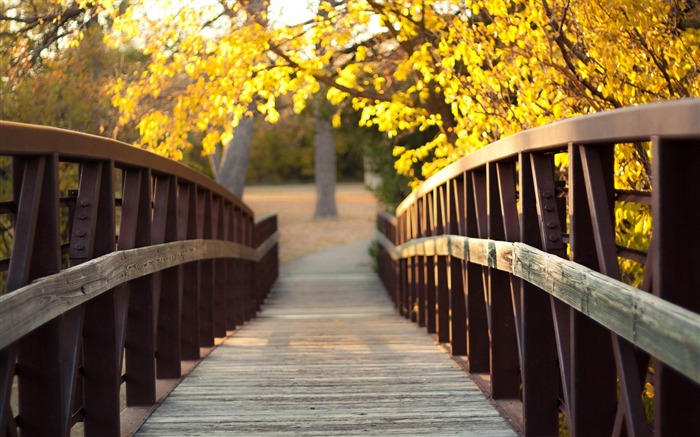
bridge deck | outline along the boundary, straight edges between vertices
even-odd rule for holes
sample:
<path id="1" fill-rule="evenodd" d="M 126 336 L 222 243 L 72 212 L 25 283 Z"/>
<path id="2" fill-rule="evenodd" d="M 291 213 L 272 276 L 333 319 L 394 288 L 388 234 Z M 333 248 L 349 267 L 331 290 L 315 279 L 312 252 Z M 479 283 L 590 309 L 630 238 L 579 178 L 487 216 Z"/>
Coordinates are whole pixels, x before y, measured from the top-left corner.
<path id="1" fill-rule="evenodd" d="M 515 436 L 513 431 L 461 369 L 415 325 L 397 316 L 370 265 L 366 243 L 336 247 L 283 264 L 280 278 L 259 317 L 243 327 L 210 354 L 173 392 L 140 429 L 137 436 L 210 435 L 408 435 Z"/>

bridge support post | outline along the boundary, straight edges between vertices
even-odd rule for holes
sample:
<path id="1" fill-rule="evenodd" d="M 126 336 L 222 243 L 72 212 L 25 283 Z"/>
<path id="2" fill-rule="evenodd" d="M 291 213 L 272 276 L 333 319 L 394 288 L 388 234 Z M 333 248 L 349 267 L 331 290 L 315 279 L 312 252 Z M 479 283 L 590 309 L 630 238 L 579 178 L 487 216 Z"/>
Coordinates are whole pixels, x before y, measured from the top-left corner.
<path id="1" fill-rule="evenodd" d="M 528 436 L 558 436 L 559 432 L 559 376 L 557 364 L 557 346 L 555 342 L 552 315 L 553 304 L 548 294 L 534 285 L 526 281 L 522 281 L 520 298 L 521 338 L 521 355 L 522 366 L 521 371 L 523 387 L 522 395 L 523 407 L 523 433 Z M 537 195 L 534 183 L 530 154 L 520 154 L 519 159 L 519 179 L 521 212 L 520 219 L 520 242 L 542 249 L 542 241 L 539 224 L 540 220 L 537 205 Z"/>
<path id="2" fill-rule="evenodd" d="M 128 406 L 150 406 L 156 402 L 155 343 L 154 338 L 155 332 L 153 274 L 132 280 L 124 286 L 130 290 L 126 337 L 126 397 Z M 123 250 L 150 246 L 152 242 L 152 177 L 149 169 L 125 169 L 122 174 L 122 200 L 120 230 L 118 245 L 118 250 Z"/>
<path id="3" fill-rule="evenodd" d="M 164 270 L 156 274 L 156 318 L 157 322 L 156 343 L 156 365 L 158 378 L 168 379 L 179 378 L 181 374 L 181 334 L 180 327 L 182 300 L 182 265 Z M 155 181 L 153 224 L 153 243 L 158 244 L 176 241 L 178 236 L 178 211 L 177 178 L 173 176 L 157 177 Z"/>
<path id="4" fill-rule="evenodd" d="M 182 265 L 183 274 L 181 344 L 181 351 L 183 360 L 196 360 L 200 358 L 199 337 L 199 309 L 200 301 L 199 297 L 200 283 L 200 262 L 197 261 Z M 178 240 L 197 239 L 197 189 L 196 184 L 180 183 L 178 190 Z"/>
<path id="5" fill-rule="evenodd" d="M 700 229 L 698 222 L 700 215 L 700 185 L 697 172 L 700 167 L 700 145 L 697 140 L 662 140 L 656 137 L 652 139 L 653 166 L 652 171 L 654 189 L 652 201 L 655 253 L 660 254 L 653 259 L 653 291 L 655 295 L 700 314 L 700 272 L 697 253 L 700 248 Z M 700 400 L 700 387 L 658 360 L 654 364 L 655 417 L 654 422 L 658 436 L 682 435 L 693 429 L 700 429 L 700 415 L 698 411 Z"/>
<path id="6" fill-rule="evenodd" d="M 77 338 L 71 339 L 71 333 L 66 331 L 61 316 L 27 335 L 15 345 L 9 346 L 6 358 L 9 372 L 14 372 L 16 356 L 17 363 L 20 423 L 16 424 L 11 414 L 9 402 L 11 386 L 4 386 L 5 397 L 3 405 L 3 433 L 8 430 L 13 434 L 17 432 L 18 424 L 22 436 L 67 435 L 71 425 L 73 384 L 62 383 L 67 380 L 72 381 L 77 359 Z M 7 292 L 15 290 L 29 283 L 34 279 L 56 273 L 61 267 L 59 228 L 58 160 L 55 155 L 13 159 L 13 196 L 17 206 L 13 252 L 8 271 Z M 62 356 L 61 345 L 67 343 L 63 340 L 72 341 L 71 350 L 74 354 L 72 358 Z M 2 382 L 11 384 L 12 377 Z"/>
<path id="7" fill-rule="evenodd" d="M 120 435 L 120 395 L 122 360 L 129 295 L 127 287 L 117 287 L 87 302 L 84 307 L 83 346 L 83 379 L 82 377 L 85 434 L 89 436 Z M 115 250 L 115 216 L 113 176 L 114 172 L 114 162 L 83 162 L 80 166 L 80 182 L 71 239 L 70 258 L 71 265 L 77 265 Z"/>

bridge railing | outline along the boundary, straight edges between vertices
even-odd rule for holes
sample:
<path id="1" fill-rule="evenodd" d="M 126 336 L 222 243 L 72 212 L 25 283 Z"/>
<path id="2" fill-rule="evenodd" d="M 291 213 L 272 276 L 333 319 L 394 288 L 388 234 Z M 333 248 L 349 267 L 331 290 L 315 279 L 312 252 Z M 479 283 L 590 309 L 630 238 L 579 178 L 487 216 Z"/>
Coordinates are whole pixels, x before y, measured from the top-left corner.
<path id="1" fill-rule="evenodd" d="M 434 333 L 524 436 L 558 435 L 562 427 L 571 435 L 686 435 L 700 429 L 700 255 L 700 99 L 690 99 L 628 108 L 570 119 L 522 132 L 489 145 L 440 171 L 404 200 L 394 216 L 379 213 L 380 274 L 400 313 Z M 637 173 L 636 181 L 623 180 L 628 173 Z"/>
<path id="2" fill-rule="evenodd" d="M 78 422 L 86 435 L 104 436 L 126 434 L 140 423 L 175 384 L 220 338 L 254 316 L 278 274 L 276 216 L 268 217 L 256 223 L 252 211 L 236 197 L 204 175 L 182 165 L 125 144 L 103 138 L 51 128 L 0 122 L 0 158 L 4 174 L 1 191 L 10 194 L 0 202 L 0 220 L 3 227 L 2 243 L 11 241 L 11 255 L 0 262 L 0 276 L 6 287 L 0 298 L 0 436 L 67 436 Z"/>

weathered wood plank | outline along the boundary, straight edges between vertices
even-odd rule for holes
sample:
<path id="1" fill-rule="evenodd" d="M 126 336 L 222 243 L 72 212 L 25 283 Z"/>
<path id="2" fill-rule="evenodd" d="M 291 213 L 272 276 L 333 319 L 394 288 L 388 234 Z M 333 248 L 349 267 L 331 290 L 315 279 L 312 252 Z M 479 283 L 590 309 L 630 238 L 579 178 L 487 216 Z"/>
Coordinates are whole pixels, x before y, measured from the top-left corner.
<path id="1" fill-rule="evenodd" d="M 696 382 L 700 384 L 700 315 L 663 300 L 655 296 L 603 275 L 588 268 L 521 243 L 512 243 L 450 235 L 417 239 L 396 247 L 379 233 L 377 239 L 384 249 L 395 259 L 411 256 L 411 247 L 422 247 L 421 255 L 432 256 L 449 246 L 449 255 L 471 262 L 509 272 L 541 288 L 662 361 Z"/>
<path id="2" fill-rule="evenodd" d="M 37 280 L 26 286 L 4 295 L 0 296 L 0 348 L 3 348 L 47 322 L 73 308 L 125 282 L 175 266 L 204 259 L 221 258 L 235 258 L 258 261 L 277 243 L 279 234 L 275 233 L 256 249 L 238 243 L 212 240 L 188 240 L 114 252 L 60 272 Z"/>
<path id="3" fill-rule="evenodd" d="M 322 254 L 307 258 L 303 266 L 307 271 L 285 269 L 259 317 L 244 326 L 214 351 L 178 386 L 140 430 L 137 436 L 194 435 L 407 435 L 515 436 L 514 432 L 464 372 L 419 327 L 396 315 L 383 287 L 370 268 L 370 262 L 362 261 L 363 268 L 351 270 L 345 265 L 330 265 L 336 262 L 352 264 L 354 258 L 366 259 L 366 248 L 362 246 L 353 254 L 337 257 Z"/>

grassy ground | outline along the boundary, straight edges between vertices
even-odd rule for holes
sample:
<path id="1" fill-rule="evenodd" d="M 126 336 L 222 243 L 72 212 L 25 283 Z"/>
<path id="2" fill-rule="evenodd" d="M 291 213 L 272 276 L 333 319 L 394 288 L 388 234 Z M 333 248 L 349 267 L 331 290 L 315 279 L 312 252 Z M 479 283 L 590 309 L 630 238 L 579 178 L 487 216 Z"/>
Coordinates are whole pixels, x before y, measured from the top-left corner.
<path id="1" fill-rule="evenodd" d="M 338 219 L 313 219 L 316 198 L 314 185 L 253 186 L 245 188 L 243 199 L 253 210 L 257 219 L 272 212 L 277 212 L 280 232 L 280 261 L 286 261 L 298 256 L 333 246 L 370 239 L 374 237 L 375 222 L 378 205 L 374 195 L 367 191 L 361 183 L 338 184 L 336 195 Z"/>

